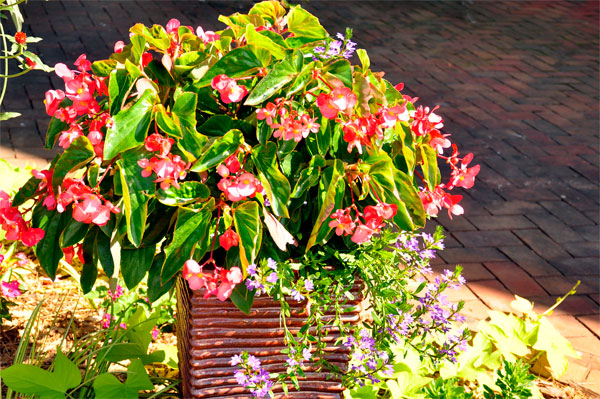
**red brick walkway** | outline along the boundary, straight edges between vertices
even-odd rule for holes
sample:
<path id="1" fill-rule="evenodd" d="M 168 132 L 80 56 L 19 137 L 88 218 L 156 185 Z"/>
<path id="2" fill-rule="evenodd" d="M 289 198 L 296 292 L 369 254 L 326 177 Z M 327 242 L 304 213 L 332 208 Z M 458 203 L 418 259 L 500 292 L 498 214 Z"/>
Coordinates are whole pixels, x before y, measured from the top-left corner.
<path id="1" fill-rule="evenodd" d="M 560 331 L 582 352 L 582 359 L 571 363 L 567 377 L 600 393 L 599 240 L 599 150 L 598 1 L 557 2 L 476 2 L 469 6 L 459 2 L 312 2 L 305 6 L 322 18 L 324 25 L 332 33 L 354 26 L 355 40 L 369 51 L 375 69 L 385 70 L 391 82 L 405 82 L 408 93 L 420 96 L 420 103 L 441 106 L 439 113 L 445 117 L 446 128 L 465 153 L 473 151 L 482 168 L 475 188 L 465 193 L 466 217 L 437 219 L 448 232 L 447 246 L 436 268 L 462 263 L 469 283 L 457 296 L 467 301 L 466 312 L 473 320 L 484 318 L 488 308 L 506 310 L 514 293 L 534 301 L 542 310 L 581 279 L 578 293 L 561 305 L 552 317 Z M 47 63 L 72 62 L 84 51 L 90 59 L 105 58 L 114 42 L 126 37 L 128 27 L 137 22 L 165 24 L 170 17 L 179 18 L 183 23 L 218 30 L 217 15 L 248 8 L 249 2 L 173 2 L 31 1 L 25 7 L 27 32 L 45 38 L 38 49 Z M 41 73 L 33 73 L 10 83 L 6 106 L 25 115 L 21 118 L 0 125 L 0 157 L 20 163 L 41 162 L 52 157 L 41 146 L 48 120 L 43 111 L 43 93 L 59 80 Z"/>

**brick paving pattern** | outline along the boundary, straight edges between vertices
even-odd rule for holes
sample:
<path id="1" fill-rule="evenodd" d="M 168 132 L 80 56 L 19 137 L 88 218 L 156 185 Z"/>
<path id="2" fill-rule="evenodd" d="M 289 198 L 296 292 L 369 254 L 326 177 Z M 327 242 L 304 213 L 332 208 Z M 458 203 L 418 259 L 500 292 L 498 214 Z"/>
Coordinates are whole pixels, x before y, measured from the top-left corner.
<path id="1" fill-rule="evenodd" d="M 572 361 L 566 377 L 600 393 L 599 238 L 599 78 L 598 73 L 599 3 L 595 1 L 554 2 L 338 2 L 313 1 L 305 7 L 319 16 L 330 33 L 342 32 L 346 26 L 354 27 L 354 40 L 369 51 L 374 70 L 384 70 L 390 82 L 404 82 L 407 94 L 418 95 L 422 104 L 441 106 L 439 112 L 445 119 L 446 130 L 460 146 L 464 154 L 472 151 L 481 168 L 475 188 L 463 193 L 466 216 L 452 220 L 443 215 L 437 220 L 448 232 L 447 247 L 434 267 L 439 270 L 461 262 L 469 283 L 455 297 L 466 300 L 465 312 L 471 322 L 485 318 L 489 308 L 506 310 L 514 293 L 535 301 L 537 310 L 543 310 L 580 279 L 582 283 L 576 295 L 567 299 L 550 319 L 583 355 L 581 360 Z M 84 51 L 90 59 L 104 59 L 116 41 L 126 37 L 128 28 L 137 22 L 165 24 L 171 16 L 187 24 L 218 30 L 217 15 L 248 9 L 249 2 L 83 1 L 30 1 L 24 8 L 27 33 L 44 38 L 37 51 L 50 66 L 57 62 L 71 63 Z M 43 163 L 53 156 L 41 148 L 48 119 L 43 110 L 42 98 L 47 89 L 60 87 L 60 78 L 36 72 L 10 82 L 6 106 L 25 115 L 0 125 L 0 157 L 18 164 Z"/>

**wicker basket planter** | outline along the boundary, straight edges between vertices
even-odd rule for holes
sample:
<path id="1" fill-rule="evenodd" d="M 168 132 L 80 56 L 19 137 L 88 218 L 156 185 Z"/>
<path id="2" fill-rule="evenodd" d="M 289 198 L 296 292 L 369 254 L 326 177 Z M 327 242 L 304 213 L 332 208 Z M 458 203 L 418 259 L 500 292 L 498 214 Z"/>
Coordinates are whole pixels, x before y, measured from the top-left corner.
<path id="1" fill-rule="evenodd" d="M 247 390 L 237 384 L 233 376 L 235 369 L 228 364 L 232 356 L 244 351 L 259 358 L 264 368 L 270 372 L 284 372 L 287 356 L 280 351 L 285 348 L 283 337 L 285 331 L 280 325 L 279 313 L 280 309 L 279 303 L 268 297 L 256 297 L 250 316 L 246 315 L 240 311 L 230 302 L 222 302 L 214 298 L 204 299 L 200 293 L 190 291 L 185 282 L 180 281 L 178 288 L 178 342 L 180 357 L 180 368 L 183 381 L 184 398 L 252 398 Z M 280 386 L 275 387 L 276 398 L 317 398 L 328 399 L 341 398 L 343 388 L 339 380 L 324 370 L 319 371 L 310 363 L 305 370 L 306 378 L 300 380 L 300 391 L 291 388 L 288 394 L 284 395 Z M 328 361 L 343 368 L 348 358 L 348 350 L 342 346 L 332 346 L 339 335 L 336 327 L 327 327 L 327 336 L 328 348 L 325 356 Z M 296 303 L 291 301 L 291 316 L 287 320 L 288 326 L 291 330 L 298 329 L 303 325 L 306 311 L 303 303 Z M 355 309 L 344 314 L 343 321 L 356 324 L 360 319 L 361 304 L 358 299 L 347 304 Z M 332 314 L 324 316 L 333 318 Z"/>

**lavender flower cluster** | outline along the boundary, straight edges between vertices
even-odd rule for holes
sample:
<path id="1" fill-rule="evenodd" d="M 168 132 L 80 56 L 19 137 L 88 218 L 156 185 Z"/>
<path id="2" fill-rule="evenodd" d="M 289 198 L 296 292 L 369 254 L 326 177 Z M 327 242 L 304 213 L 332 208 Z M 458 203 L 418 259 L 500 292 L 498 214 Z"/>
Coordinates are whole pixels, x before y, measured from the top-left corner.
<path id="1" fill-rule="evenodd" d="M 354 378 L 361 386 L 365 386 L 363 380 L 366 378 L 370 379 L 373 384 L 381 381 L 374 375 L 379 372 L 389 375 L 393 372 L 393 368 L 389 361 L 389 356 L 387 352 L 382 350 L 378 350 L 376 346 L 376 341 L 371 335 L 369 330 L 363 328 L 358 331 L 357 337 L 351 336 L 346 337 L 343 345 L 351 349 L 350 360 L 348 366 L 348 372 L 355 376 Z"/>
<path id="2" fill-rule="evenodd" d="M 262 367 L 259 359 L 252 355 L 250 355 L 246 352 L 240 353 L 242 354 L 232 356 L 230 363 L 231 366 L 238 366 L 238 368 L 234 374 L 234 376 L 238 384 L 248 389 L 254 397 L 261 398 L 269 396 L 272 390 L 274 383 L 270 378 L 270 374 Z"/>
<path id="3" fill-rule="evenodd" d="M 416 273 L 429 274 L 433 272 L 429 264 L 431 259 L 436 258 L 436 250 L 444 250 L 444 245 L 443 240 L 433 236 L 427 233 L 423 233 L 416 235 L 411 235 L 403 232 L 399 237 L 395 245 L 400 250 L 400 255 L 405 264 Z"/>
<path id="4" fill-rule="evenodd" d="M 333 40 L 329 42 L 326 46 L 318 46 L 314 48 L 314 59 L 320 58 L 321 59 L 330 59 L 336 57 L 342 57 L 349 60 L 355 51 L 356 43 L 350 40 L 350 33 L 348 31 L 345 37 L 342 33 L 337 33 L 336 37 L 340 40 Z"/>
<path id="5" fill-rule="evenodd" d="M 248 266 L 247 270 L 249 277 L 245 280 L 246 287 L 250 290 L 254 290 L 257 297 L 263 294 L 272 295 L 275 287 L 283 272 L 276 261 L 269 257 L 259 268 L 255 263 Z M 304 296 L 314 289 L 314 284 L 311 279 L 307 278 L 292 282 L 288 282 L 293 285 L 290 287 L 282 287 L 282 293 L 291 296 L 296 302 L 301 302 L 307 298 Z"/>

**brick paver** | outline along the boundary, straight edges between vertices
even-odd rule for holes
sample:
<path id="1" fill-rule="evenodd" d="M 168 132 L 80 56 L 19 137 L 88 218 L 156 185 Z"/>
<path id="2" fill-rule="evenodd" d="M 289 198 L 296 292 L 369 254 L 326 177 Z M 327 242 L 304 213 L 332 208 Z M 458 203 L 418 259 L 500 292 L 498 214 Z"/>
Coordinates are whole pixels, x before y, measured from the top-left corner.
<path id="1" fill-rule="evenodd" d="M 333 33 L 353 26 L 356 41 L 370 52 L 373 69 L 385 70 L 391 82 L 405 82 L 407 94 L 420 96 L 420 103 L 441 106 L 439 112 L 445 119 L 446 130 L 461 147 L 463 153 L 473 152 L 481 167 L 476 186 L 464 194 L 465 216 L 450 220 L 444 215 L 439 220 L 448 234 L 447 248 L 436 262 L 436 270 L 462 262 L 468 270 L 468 317 L 484 318 L 487 307 L 505 310 L 514 292 L 536 301 L 539 306 L 549 306 L 578 279 L 584 280 L 580 291 L 558 308 L 554 318 L 585 357 L 572 363 L 567 377 L 600 392 L 599 299 L 599 236 L 598 43 L 598 1 L 550 2 L 539 1 L 505 2 L 381 2 L 318 2 L 306 3 L 306 7 L 321 17 L 325 27 Z M 37 51 L 51 65 L 57 62 L 71 63 L 84 51 L 90 59 L 105 58 L 114 42 L 126 36 L 128 28 L 136 22 L 165 24 L 170 17 L 179 18 L 184 24 L 201 25 L 208 29 L 220 29 L 216 16 L 246 9 L 250 2 L 84 1 L 30 1 L 24 8 L 27 32 L 44 38 Z M 24 113 L 23 117 L 0 125 L 0 156 L 16 163 L 44 162 L 53 156 L 41 149 L 47 122 L 42 103 L 45 90 L 60 87 L 60 78 L 35 72 L 10 82 L 5 104 L 10 110 Z"/>

